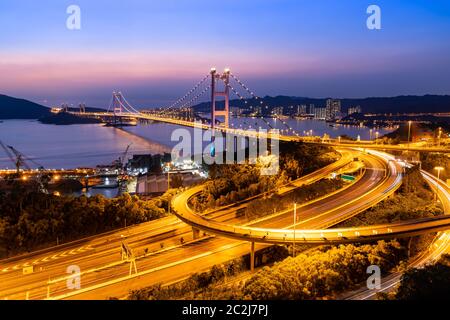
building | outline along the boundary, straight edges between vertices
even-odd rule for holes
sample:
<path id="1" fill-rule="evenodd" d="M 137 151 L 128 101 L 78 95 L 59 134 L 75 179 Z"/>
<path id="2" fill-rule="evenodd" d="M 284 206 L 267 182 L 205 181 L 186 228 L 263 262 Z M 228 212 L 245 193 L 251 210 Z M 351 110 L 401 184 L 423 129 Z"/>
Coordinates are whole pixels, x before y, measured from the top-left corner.
<path id="1" fill-rule="evenodd" d="M 136 154 L 131 157 L 128 161 L 127 165 L 127 169 L 131 172 L 136 173 L 145 173 L 149 172 L 158 173 L 162 171 L 162 165 L 165 163 L 170 162 L 171 158 L 171 154 L 166 153 L 162 155 L 158 154 L 154 155 L 148 154 Z"/>
<path id="2" fill-rule="evenodd" d="M 307 114 L 307 106 L 305 105 L 298 105 L 297 107 L 297 111 L 296 115 L 299 116 L 303 116 Z"/>
<path id="3" fill-rule="evenodd" d="M 315 106 L 314 104 L 310 104 L 309 107 L 309 114 L 311 115 L 315 115 Z"/>
<path id="4" fill-rule="evenodd" d="M 261 106 L 257 106 L 253 108 L 253 115 L 257 116 L 261 116 L 262 114 L 262 108 Z"/>
<path id="5" fill-rule="evenodd" d="M 327 117 L 327 108 L 314 108 L 314 119 L 321 120 L 325 120 Z"/>
<path id="6" fill-rule="evenodd" d="M 329 120 L 333 120 L 341 116 L 341 101 L 337 99 L 327 99 L 326 104 L 326 119 Z"/>
<path id="7" fill-rule="evenodd" d="M 51 110 L 52 113 L 58 113 L 63 111 L 64 110 L 60 107 L 52 107 Z"/>
<path id="8" fill-rule="evenodd" d="M 168 174 L 155 174 L 153 175 L 145 175 L 138 177 L 136 188 L 136 194 L 141 194 L 145 195 L 150 194 L 157 194 L 166 192 L 168 188 Z M 177 187 L 179 186 L 174 184 L 177 179 L 184 187 L 190 186 L 194 184 L 199 183 L 205 179 L 200 175 L 187 172 L 182 173 L 170 174 L 170 188 Z"/>
<path id="9" fill-rule="evenodd" d="M 272 111 L 272 113 L 276 115 L 281 116 L 283 115 L 283 107 L 281 106 L 277 107 L 274 107 Z"/>
<path id="10" fill-rule="evenodd" d="M 232 116 L 237 117 L 241 116 L 243 112 L 243 110 L 241 108 L 237 107 L 230 107 L 230 112 Z"/>
<path id="11" fill-rule="evenodd" d="M 362 110 L 360 106 L 359 105 L 354 107 L 349 107 L 348 110 L 348 115 L 350 115 L 356 113 L 362 113 Z"/>

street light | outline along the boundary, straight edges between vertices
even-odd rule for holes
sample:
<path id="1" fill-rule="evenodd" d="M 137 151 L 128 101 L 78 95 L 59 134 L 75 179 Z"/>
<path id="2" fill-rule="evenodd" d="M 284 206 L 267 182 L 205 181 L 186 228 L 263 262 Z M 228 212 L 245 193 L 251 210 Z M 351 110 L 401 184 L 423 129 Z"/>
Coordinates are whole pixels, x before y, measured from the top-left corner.
<path id="1" fill-rule="evenodd" d="M 440 173 L 443 169 L 444 171 L 444 168 L 440 166 L 438 166 L 434 168 L 438 172 L 437 179 L 439 179 L 440 175 Z"/>
<path id="2" fill-rule="evenodd" d="M 295 257 L 295 241 L 296 225 L 296 219 L 297 221 L 296 215 L 296 211 L 297 205 L 295 201 L 294 204 L 294 217 L 293 234 L 293 257 Z"/>
<path id="3" fill-rule="evenodd" d="M 437 201 L 438 184 L 438 182 L 440 178 L 440 172 L 445 169 L 444 168 L 440 166 L 436 166 L 438 167 L 434 167 L 434 170 L 437 170 L 437 175 L 436 186 L 435 201 Z"/>
<path id="4" fill-rule="evenodd" d="M 443 128 L 439 127 L 438 136 L 438 147 L 440 147 L 440 143 L 442 131 L 442 129 Z"/>
<path id="5" fill-rule="evenodd" d="M 172 161 L 169 165 L 167 173 L 168 175 L 168 186 L 167 190 L 169 193 L 170 187 L 170 171 L 172 163 Z M 171 203 L 170 205 L 170 201 L 169 199 L 168 208 L 168 213 L 170 216 L 170 209 Z"/>
<path id="6" fill-rule="evenodd" d="M 412 120 L 408 121 L 408 150 L 410 146 L 410 141 L 411 125 L 412 121 L 410 121 Z"/>

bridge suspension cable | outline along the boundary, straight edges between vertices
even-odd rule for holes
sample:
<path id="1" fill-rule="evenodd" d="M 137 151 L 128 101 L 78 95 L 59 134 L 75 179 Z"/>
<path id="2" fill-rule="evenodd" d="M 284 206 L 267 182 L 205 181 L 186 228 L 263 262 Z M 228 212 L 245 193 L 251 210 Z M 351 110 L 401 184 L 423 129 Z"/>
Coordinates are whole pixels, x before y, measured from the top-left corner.
<path id="1" fill-rule="evenodd" d="M 209 90 L 211 87 L 211 85 L 209 85 L 202 90 L 204 91 L 202 91 L 191 99 L 191 100 L 182 105 L 181 108 L 189 107 L 190 106 Z"/>
<path id="2" fill-rule="evenodd" d="M 266 108 L 264 109 L 268 109 L 268 105 L 264 105 L 263 99 L 258 96 L 254 94 L 254 92 L 249 89 L 239 78 L 232 73 L 230 73 L 230 76 L 247 92 L 256 100 L 259 100 L 261 105 L 262 105 Z M 291 131 L 294 135 L 299 136 L 300 136 L 298 132 L 294 129 L 286 122 L 281 118 L 280 118 L 278 114 L 274 113 L 273 113 L 276 119 L 280 120 L 281 123 L 287 128 L 287 132 Z M 260 117 L 268 124 L 269 124 L 265 119 L 264 117 Z M 244 102 L 247 103 L 247 101 Z"/>
<path id="3" fill-rule="evenodd" d="M 175 108 L 176 106 L 177 105 L 185 100 L 192 94 L 208 79 L 210 75 L 208 74 L 200 81 L 190 90 L 182 97 L 175 102 L 170 106 L 165 109 L 168 109 Z"/>
<path id="4" fill-rule="evenodd" d="M 119 93 L 121 96 L 126 105 L 135 113 L 141 113 L 141 112 L 135 109 L 126 99 L 120 91 Z"/>
<path id="5" fill-rule="evenodd" d="M 193 87 L 182 97 L 169 106 L 164 108 L 160 108 L 159 111 L 160 111 L 162 116 L 166 116 L 169 115 L 169 111 L 175 109 L 180 109 L 184 108 L 200 97 L 200 96 L 204 94 L 205 89 L 203 90 L 201 94 L 199 94 L 190 100 L 181 105 L 180 104 L 187 100 L 190 97 L 196 92 L 199 88 L 210 76 L 209 74 L 204 77 Z"/>
<path id="6" fill-rule="evenodd" d="M 241 94 L 230 84 L 228 84 L 229 87 L 236 96 L 241 100 L 244 100 L 246 104 L 247 102 Z M 268 125 L 270 129 L 274 129 L 272 125 L 263 117 L 259 117 L 267 124 L 265 125 Z M 245 119 L 244 122 L 246 122 Z"/>

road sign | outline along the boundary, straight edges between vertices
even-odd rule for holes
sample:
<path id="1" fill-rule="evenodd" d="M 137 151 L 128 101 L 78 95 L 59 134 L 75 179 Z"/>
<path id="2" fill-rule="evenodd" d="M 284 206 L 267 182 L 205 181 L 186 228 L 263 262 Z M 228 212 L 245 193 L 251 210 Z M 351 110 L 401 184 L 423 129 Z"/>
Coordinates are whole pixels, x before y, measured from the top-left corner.
<path id="1" fill-rule="evenodd" d="M 341 179 L 345 181 L 354 181 L 355 179 L 355 177 L 350 175 L 341 175 Z"/>

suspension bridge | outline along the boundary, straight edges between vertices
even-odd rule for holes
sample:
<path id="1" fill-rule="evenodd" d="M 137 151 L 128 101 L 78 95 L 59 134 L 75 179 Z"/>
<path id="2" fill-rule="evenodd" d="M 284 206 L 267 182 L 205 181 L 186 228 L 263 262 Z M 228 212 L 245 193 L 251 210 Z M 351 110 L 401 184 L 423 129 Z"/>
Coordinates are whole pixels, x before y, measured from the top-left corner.
<path id="1" fill-rule="evenodd" d="M 258 96 L 238 77 L 227 68 L 221 74 L 214 68 L 205 76 L 183 96 L 169 106 L 148 110 L 139 110 L 131 105 L 120 91 L 114 91 L 109 106 L 105 112 L 86 112 L 85 105 L 80 105 L 79 112 L 65 111 L 80 117 L 91 117 L 105 120 L 110 123 L 120 124 L 124 119 L 143 120 L 166 123 L 174 125 L 197 128 L 204 130 L 212 130 L 214 136 L 215 131 L 248 137 L 253 137 L 277 139 L 284 141 L 301 141 L 306 143 L 374 149 L 422 152 L 441 152 L 446 153 L 450 152 L 450 148 L 442 147 L 426 147 L 407 144 L 399 145 L 391 145 L 379 144 L 375 141 L 367 141 L 363 140 L 353 141 L 341 139 L 314 137 L 308 133 L 302 135 L 274 111 L 270 112 L 273 108 L 266 104 L 264 100 Z M 249 110 L 258 111 L 251 118 L 259 120 L 251 125 L 250 120 L 243 120 L 243 124 L 236 126 L 230 121 L 230 94 L 235 95 Z M 210 118 L 200 118 L 193 112 L 188 112 L 209 92 L 211 105 L 210 112 Z M 269 114 L 281 124 L 282 128 L 275 128 L 262 114 Z"/>

